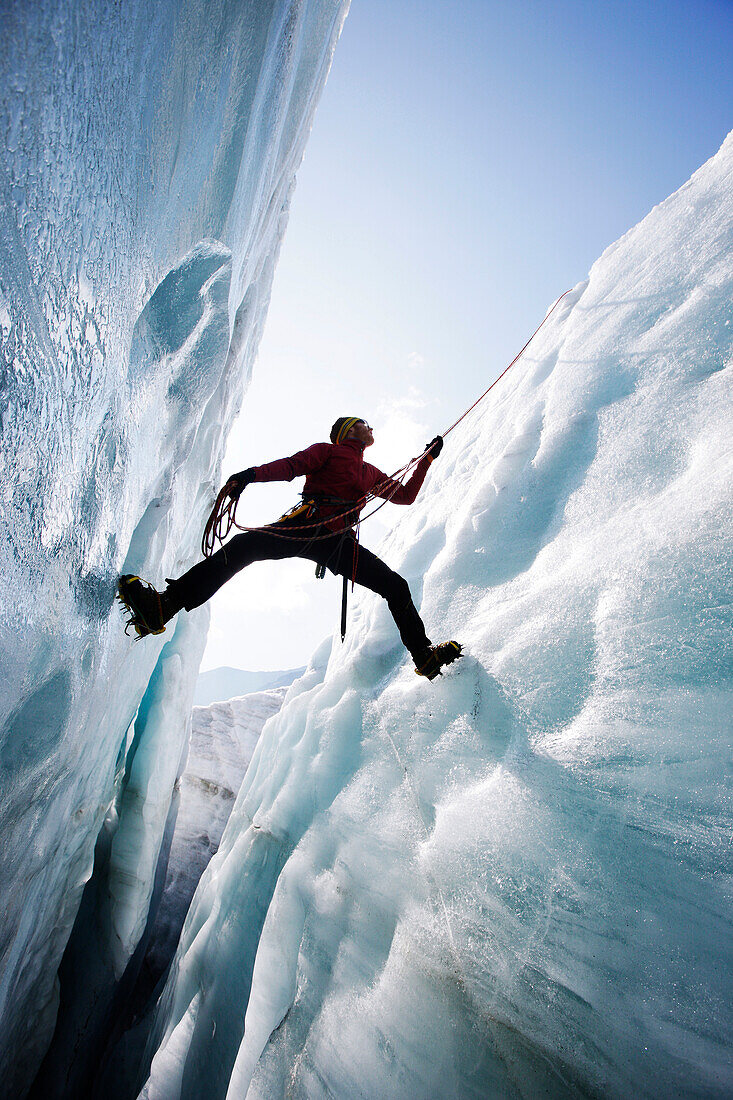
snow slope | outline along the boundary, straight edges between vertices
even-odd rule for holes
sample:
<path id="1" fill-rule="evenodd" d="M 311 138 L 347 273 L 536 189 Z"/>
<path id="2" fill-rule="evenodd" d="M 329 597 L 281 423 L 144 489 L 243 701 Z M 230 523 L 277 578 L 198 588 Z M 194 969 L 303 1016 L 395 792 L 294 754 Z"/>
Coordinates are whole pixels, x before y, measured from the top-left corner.
<path id="1" fill-rule="evenodd" d="M 122 4 L 81 5 L 72 0 L 3 5 L 0 50 L 0 381 L 2 408 L 0 571 L 0 814 L 3 923 L 0 932 L 0 1082 L 12 1097 L 23 1095 L 51 1038 L 61 996 L 60 1028 L 48 1071 L 48 1089 L 79 1095 L 83 1085 L 68 1076 L 70 1057 L 82 1064 L 103 1037 L 119 982 L 139 948 L 161 875 L 175 814 L 174 784 L 185 752 L 191 697 L 208 620 L 206 610 L 184 618 L 163 636 L 136 647 L 124 635 L 113 603 L 116 575 L 129 570 L 159 582 L 195 561 L 201 529 L 218 484 L 226 432 L 242 400 L 263 323 L 294 180 L 348 0 L 127 0 Z M 59 988 L 57 971 L 87 886 Z"/>
<path id="2" fill-rule="evenodd" d="M 449 439 L 417 502 L 380 550 L 407 577 L 433 637 L 461 639 L 468 655 L 432 685 L 415 677 L 384 604 L 368 593 L 357 600 L 346 645 L 313 662 L 261 737 L 220 846 L 197 890 L 158 1014 L 144 1099 L 319 1097 L 725 1097 L 733 1092 L 730 757 L 733 706 L 731 618 L 733 135 L 689 182 L 610 248 L 552 316 L 521 362 Z"/>

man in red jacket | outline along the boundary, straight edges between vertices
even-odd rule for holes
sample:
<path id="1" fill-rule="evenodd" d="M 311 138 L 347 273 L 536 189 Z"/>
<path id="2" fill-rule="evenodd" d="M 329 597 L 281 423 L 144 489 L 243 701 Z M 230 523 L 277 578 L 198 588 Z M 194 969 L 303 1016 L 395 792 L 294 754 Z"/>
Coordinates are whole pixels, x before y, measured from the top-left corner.
<path id="1" fill-rule="evenodd" d="M 164 631 L 166 623 L 182 608 L 190 610 L 207 601 L 231 576 L 254 561 L 304 557 L 385 597 L 404 644 L 414 658 L 417 672 L 433 680 L 443 667 L 461 655 L 461 647 L 454 641 L 432 646 L 413 602 L 407 582 L 367 549 L 356 544 L 353 527 L 369 493 L 405 506 L 414 502 L 432 461 L 442 451 L 443 439 L 437 435 L 404 486 L 363 460 L 364 450 L 375 442 L 371 428 L 363 419 L 342 416 L 332 426 L 329 443 L 317 443 L 292 456 L 242 471 L 229 479 L 225 487 L 234 499 L 252 482 L 289 481 L 304 474 L 303 506 L 266 528 L 237 535 L 210 557 L 204 559 L 160 593 L 135 576 L 121 576 L 117 593 L 131 615 L 130 623 L 140 636 Z"/>

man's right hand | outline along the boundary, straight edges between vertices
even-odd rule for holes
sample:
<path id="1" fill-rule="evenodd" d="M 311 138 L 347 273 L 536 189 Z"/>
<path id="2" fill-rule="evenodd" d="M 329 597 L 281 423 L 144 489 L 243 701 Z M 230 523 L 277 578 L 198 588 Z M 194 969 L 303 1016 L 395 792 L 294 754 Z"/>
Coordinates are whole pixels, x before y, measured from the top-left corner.
<path id="1" fill-rule="evenodd" d="M 230 477 L 224 487 L 232 499 L 238 500 L 241 494 L 247 486 L 255 480 L 255 473 L 254 468 L 249 468 Z"/>
<path id="2" fill-rule="evenodd" d="M 230 477 L 224 487 L 229 497 L 237 501 L 242 491 L 242 487 L 236 477 Z"/>

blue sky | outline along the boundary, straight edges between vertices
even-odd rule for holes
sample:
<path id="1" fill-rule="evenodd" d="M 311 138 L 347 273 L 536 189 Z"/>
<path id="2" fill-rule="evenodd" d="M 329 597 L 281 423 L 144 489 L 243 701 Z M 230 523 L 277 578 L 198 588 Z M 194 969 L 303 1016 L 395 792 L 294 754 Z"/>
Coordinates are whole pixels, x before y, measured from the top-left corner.
<path id="1" fill-rule="evenodd" d="M 369 459 L 388 471 L 400 465 L 472 402 L 518 351 L 555 297 L 582 279 L 599 254 L 690 177 L 719 147 L 733 122 L 733 4 L 728 0 L 583 0 L 432 2 L 425 0 L 353 0 L 300 171 L 252 385 L 230 439 L 226 471 L 268 461 L 325 438 L 338 415 L 364 415 L 376 429 Z M 212 601 L 212 629 L 203 667 L 281 668 L 306 663 L 315 645 L 337 625 L 339 584 L 333 579 L 316 583 L 310 562 L 276 563 L 251 566 Z M 240 522 L 265 523 L 296 501 L 301 482 L 249 489 L 240 506 Z M 373 550 L 400 510 L 388 505 L 361 535 Z"/>

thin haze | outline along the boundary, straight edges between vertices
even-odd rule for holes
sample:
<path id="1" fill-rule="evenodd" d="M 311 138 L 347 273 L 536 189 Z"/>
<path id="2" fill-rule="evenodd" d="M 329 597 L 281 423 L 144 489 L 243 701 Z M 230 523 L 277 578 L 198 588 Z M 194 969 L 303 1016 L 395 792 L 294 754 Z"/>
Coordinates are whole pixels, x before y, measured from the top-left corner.
<path id="1" fill-rule="evenodd" d="M 711 0 L 589 3 L 585 0 L 460 3 L 353 0 L 299 175 L 254 378 L 230 440 L 226 473 L 276 458 L 326 438 L 337 415 L 363 415 L 375 428 L 376 441 L 367 458 L 388 471 L 400 465 L 463 410 L 507 364 L 559 294 L 582 279 L 600 253 L 678 187 L 719 148 L 733 118 L 733 4 Z M 311 562 L 258 563 L 229 583 L 212 601 L 212 628 L 203 668 L 230 665 L 252 669 L 300 666 L 338 622 L 340 581 L 315 581 Z M 297 500 L 300 479 L 289 485 L 251 486 L 240 503 L 240 522 L 259 524 L 274 518 Z M 386 525 L 400 518 L 397 506 L 388 506 L 361 531 L 364 543 L 376 550 Z"/>

